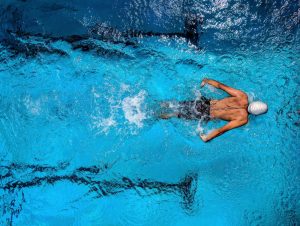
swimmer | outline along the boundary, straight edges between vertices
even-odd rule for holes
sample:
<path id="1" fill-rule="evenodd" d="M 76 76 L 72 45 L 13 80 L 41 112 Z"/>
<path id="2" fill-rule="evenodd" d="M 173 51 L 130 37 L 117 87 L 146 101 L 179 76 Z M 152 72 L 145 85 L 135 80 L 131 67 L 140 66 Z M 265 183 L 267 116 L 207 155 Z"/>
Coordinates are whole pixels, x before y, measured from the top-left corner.
<path id="1" fill-rule="evenodd" d="M 229 122 L 224 126 L 215 130 L 208 134 L 200 134 L 200 138 L 205 142 L 209 141 L 222 134 L 228 131 L 242 126 L 248 123 L 248 114 L 258 115 L 266 113 L 269 107 L 264 103 L 260 101 L 255 101 L 248 104 L 248 97 L 246 93 L 242 91 L 232 88 L 212 79 L 203 79 L 203 80 L 200 86 L 203 87 L 208 84 L 216 88 L 221 89 L 229 94 L 230 96 L 220 100 L 212 100 L 202 97 L 198 100 L 192 101 L 184 101 L 180 102 L 176 105 L 175 110 L 171 113 L 165 113 L 160 115 L 160 118 L 164 119 L 168 119 L 172 117 L 175 117 L 187 119 L 197 119 L 207 121 L 214 119 L 219 119 L 224 120 Z M 171 103 L 166 102 L 164 105 L 166 107 L 170 107 Z"/>

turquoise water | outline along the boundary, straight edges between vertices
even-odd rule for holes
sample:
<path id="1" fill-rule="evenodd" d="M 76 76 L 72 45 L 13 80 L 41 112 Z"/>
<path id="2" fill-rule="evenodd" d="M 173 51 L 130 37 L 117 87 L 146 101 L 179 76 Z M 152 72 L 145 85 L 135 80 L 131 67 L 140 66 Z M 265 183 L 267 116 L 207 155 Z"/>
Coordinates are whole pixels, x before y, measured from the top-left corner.
<path id="1" fill-rule="evenodd" d="M 66 225 L 248 225 L 256 224 L 271 225 L 278 223 L 297 222 L 299 214 L 299 125 L 297 110 L 299 91 L 298 66 L 296 62 L 298 55 L 290 49 L 268 49 L 258 52 L 247 51 L 222 54 L 216 54 L 193 49 L 180 39 L 148 38 L 140 40 L 137 48 L 109 44 L 94 40 L 88 40 L 108 49 L 117 49 L 122 52 L 121 56 L 109 57 L 73 50 L 67 42 L 59 41 L 50 44 L 66 52 L 68 56 L 63 57 L 52 54 L 41 54 L 33 58 L 16 57 L 11 59 L 6 58 L 1 65 L 1 138 L 2 186 L 11 185 L 11 189 L 1 191 L 6 210 L 1 219 L 3 223 L 12 217 L 14 225 L 56 225 L 63 220 Z M 221 99 L 225 94 L 209 87 L 199 90 L 199 84 L 204 77 L 212 78 L 246 91 L 250 98 L 266 101 L 269 105 L 269 113 L 259 117 L 250 116 L 250 122 L 246 126 L 229 132 L 209 143 L 203 143 L 198 136 L 199 129 L 208 130 L 220 126 L 223 122 L 211 122 L 205 126 L 198 122 L 173 119 L 169 121 L 156 120 L 155 111 L 158 101 L 191 99 L 201 95 Z M 155 189 L 136 187 L 126 189 L 120 185 L 124 176 L 134 182 L 139 179 L 178 184 L 188 175 L 197 175 L 191 188 L 195 195 L 189 206 L 184 205 L 182 194 Z M 102 193 L 92 181 L 115 181 L 118 193 L 100 197 Z M 31 185 L 27 184 L 40 178 L 59 176 L 58 180 L 44 179 L 39 183 Z M 74 175 L 85 178 L 87 182 L 66 178 Z M 82 167 L 91 167 L 95 170 L 77 170 Z M 2 57 L 9 53 L 2 50 Z M 10 206 L 11 200 L 15 200 L 15 205 Z"/>
<path id="2" fill-rule="evenodd" d="M 230 49 L 224 44 L 223 50 L 218 43 L 213 51 L 209 46 L 208 36 L 202 49 L 188 44 L 184 38 L 163 36 L 131 38 L 129 44 L 125 42 L 108 42 L 91 37 L 85 40 L 71 43 L 61 38 L 52 39 L 38 35 L 17 35 L 13 32 L 14 44 L 2 42 L 0 46 L 0 185 L 1 205 L 0 225 L 192 225 L 299 225 L 300 216 L 299 141 L 299 45 L 296 37 L 258 45 L 240 45 Z M 226 122 L 214 121 L 205 124 L 200 122 L 175 119 L 158 120 L 160 101 L 195 99 L 202 95 L 211 98 L 223 98 L 226 94 L 209 86 L 201 89 L 200 84 L 203 78 L 213 78 L 231 86 L 245 91 L 251 100 L 261 100 L 269 104 L 269 113 L 258 117 L 251 116 L 248 125 L 229 132 L 208 143 L 203 143 L 198 136 L 200 131 L 208 132 L 222 125 Z M 15 48 L 16 43 L 23 43 L 27 48 Z"/>

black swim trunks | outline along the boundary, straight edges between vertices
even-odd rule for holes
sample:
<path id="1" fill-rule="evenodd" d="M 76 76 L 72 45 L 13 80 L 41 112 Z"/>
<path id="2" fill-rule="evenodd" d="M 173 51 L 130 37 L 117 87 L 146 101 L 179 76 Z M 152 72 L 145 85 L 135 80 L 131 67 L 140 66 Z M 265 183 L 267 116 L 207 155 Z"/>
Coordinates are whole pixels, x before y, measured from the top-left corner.
<path id="1" fill-rule="evenodd" d="M 204 97 L 201 97 L 200 99 L 192 101 L 183 101 L 179 102 L 178 111 L 178 118 L 193 119 L 199 119 L 205 121 L 209 121 L 210 119 L 210 100 Z"/>

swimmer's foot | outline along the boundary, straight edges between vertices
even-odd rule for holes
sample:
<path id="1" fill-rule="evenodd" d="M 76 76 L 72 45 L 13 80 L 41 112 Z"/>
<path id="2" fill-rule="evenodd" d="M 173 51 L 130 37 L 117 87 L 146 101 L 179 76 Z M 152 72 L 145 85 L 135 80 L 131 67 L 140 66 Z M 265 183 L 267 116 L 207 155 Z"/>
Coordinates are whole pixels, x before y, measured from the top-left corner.
<path id="1" fill-rule="evenodd" d="M 164 108 L 169 108 L 170 107 L 170 103 L 168 102 L 163 102 L 159 104 L 161 105 L 160 106 Z"/>
<path id="2" fill-rule="evenodd" d="M 162 119 L 168 119 L 174 117 L 178 117 L 178 113 L 173 113 L 169 114 L 161 114 L 159 117 Z"/>

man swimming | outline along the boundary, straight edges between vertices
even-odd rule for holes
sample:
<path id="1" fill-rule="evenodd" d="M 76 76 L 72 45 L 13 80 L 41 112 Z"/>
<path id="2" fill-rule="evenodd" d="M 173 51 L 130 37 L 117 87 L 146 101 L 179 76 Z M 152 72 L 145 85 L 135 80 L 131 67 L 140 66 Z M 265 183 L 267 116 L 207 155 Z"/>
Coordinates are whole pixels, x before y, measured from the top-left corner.
<path id="1" fill-rule="evenodd" d="M 175 108 L 175 111 L 171 113 L 161 114 L 160 118 L 164 119 L 168 119 L 174 117 L 189 119 L 197 119 L 207 121 L 214 119 L 219 119 L 229 121 L 226 125 L 220 128 L 216 129 L 210 133 L 206 135 L 204 134 L 200 134 L 200 138 L 205 142 L 209 141 L 222 134 L 230 130 L 247 124 L 249 114 L 259 115 L 267 112 L 268 108 L 266 104 L 260 101 L 255 101 L 249 104 L 247 94 L 242 91 L 232 88 L 221 83 L 217 81 L 209 79 L 203 79 L 203 80 L 200 86 L 202 87 L 208 84 L 216 88 L 221 89 L 229 94 L 231 96 L 220 100 L 212 100 L 202 97 L 198 100 L 192 101 L 183 101 L 178 103 Z M 167 107 L 170 107 L 171 103 L 166 103 Z"/>

